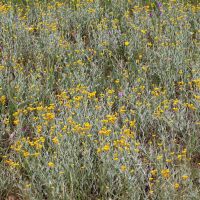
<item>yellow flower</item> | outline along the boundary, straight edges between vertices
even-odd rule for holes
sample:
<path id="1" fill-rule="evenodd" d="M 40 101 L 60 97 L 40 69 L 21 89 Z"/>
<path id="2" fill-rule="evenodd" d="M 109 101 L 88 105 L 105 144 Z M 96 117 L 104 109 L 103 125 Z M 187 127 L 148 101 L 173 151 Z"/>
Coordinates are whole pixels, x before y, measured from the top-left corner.
<path id="1" fill-rule="evenodd" d="M 116 161 L 120 159 L 118 157 L 114 157 L 114 158 L 112 159 Z"/>
<path id="2" fill-rule="evenodd" d="M 117 119 L 116 115 L 107 115 L 106 117 L 109 123 L 115 124 L 113 123 L 115 123 Z"/>
<path id="3" fill-rule="evenodd" d="M 2 65 L 0 65 L 0 70 L 3 70 L 5 67 Z"/>
<path id="4" fill-rule="evenodd" d="M 95 97 L 96 95 L 96 91 L 94 92 L 88 92 L 88 98 L 90 99 Z"/>
<path id="5" fill-rule="evenodd" d="M 48 165 L 50 168 L 54 167 L 56 165 L 52 162 L 49 162 Z"/>
<path id="6" fill-rule="evenodd" d="M 6 102 L 6 96 L 4 95 L 0 97 L 0 104 L 1 102 L 4 106 Z"/>
<path id="7" fill-rule="evenodd" d="M 189 177 L 190 176 L 184 175 L 182 177 L 183 180 L 187 180 Z"/>
<path id="8" fill-rule="evenodd" d="M 157 160 L 160 160 L 164 157 L 162 155 L 158 155 L 157 158 Z"/>
<path id="9" fill-rule="evenodd" d="M 149 193 L 150 194 L 152 195 L 153 194 L 153 190 L 150 190 Z"/>
<path id="10" fill-rule="evenodd" d="M 116 84 L 120 83 L 119 79 L 116 79 L 115 82 Z"/>
<path id="11" fill-rule="evenodd" d="M 14 160 L 8 159 L 10 160 L 5 160 L 5 163 L 12 167 L 19 167 L 19 163 L 17 162 L 12 161 Z"/>
<path id="12" fill-rule="evenodd" d="M 169 169 L 163 169 L 161 172 L 162 176 L 165 178 L 169 178 L 170 174 L 170 173 Z"/>
<path id="13" fill-rule="evenodd" d="M 174 186 L 175 189 L 179 189 L 180 185 L 179 183 L 175 183 Z"/>
<path id="14" fill-rule="evenodd" d="M 146 34 L 147 31 L 145 30 L 141 30 L 141 33 Z"/>
<path id="15" fill-rule="evenodd" d="M 97 148 L 97 153 L 101 153 L 101 148 Z"/>
<path id="16" fill-rule="evenodd" d="M 179 161 L 180 160 L 182 159 L 182 155 L 179 154 L 177 157 Z"/>
<path id="17" fill-rule="evenodd" d="M 87 123 L 84 123 L 84 130 L 86 131 L 90 130 L 92 126 L 91 125 L 89 122 L 85 122 Z"/>
<path id="18" fill-rule="evenodd" d="M 121 171 L 126 171 L 127 167 L 124 165 L 123 165 L 119 168 L 121 168 Z"/>
<path id="19" fill-rule="evenodd" d="M 137 153 L 139 153 L 139 149 L 137 148 L 136 148 L 133 150 Z"/>
<path id="20" fill-rule="evenodd" d="M 157 172 L 156 168 L 155 170 L 151 170 L 151 172 L 149 172 L 153 175 L 151 176 L 156 176 Z"/>
<path id="21" fill-rule="evenodd" d="M 136 121 L 137 120 L 134 120 L 130 121 L 130 127 L 135 127 Z"/>
<path id="22" fill-rule="evenodd" d="M 13 121 L 14 125 L 17 125 L 21 122 L 17 119 Z"/>
<path id="23" fill-rule="evenodd" d="M 95 9 L 90 8 L 86 11 L 89 13 L 95 13 L 96 12 Z"/>
<path id="24" fill-rule="evenodd" d="M 105 128 L 107 127 L 102 127 L 102 128 L 99 132 L 100 135 L 105 135 L 106 136 L 110 135 L 111 131 L 112 130 Z"/>
<path id="25" fill-rule="evenodd" d="M 173 161 L 170 159 L 166 159 L 166 160 L 167 163 L 171 163 Z"/>
<path id="26" fill-rule="evenodd" d="M 123 114 L 127 111 L 126 110 L 125 106 L 121 106 L 123 107 L 120 107 L 119 111 L 122 115 Z"/>
<path id="27" fill-rule="evenodd" d="M 55 118 L 55 114 L 53 113 L 47 113 L 43 115 L 43 119 L 47 120 L 51 120 Z"/>
<path id="28" fill-rule="evenodd" d="M 129 46 L 130 43 L 127 41 L 125 41 L 124 44 L 125 46 Z"/>
<path id="29" fill-rule="evenodd" d="M 24 157 L 27 157 L 31 154 L 27 151 L 24 151 L 23 153 Z"/>
<path id="30" fill-rule="evenodd" d="M 104 146 L 103 149 L 105 151 L 109 151 L 110 149 L 110 145 L 108 144 Z"/>
<path id="31" fill-rule="evenodd" d="M 55 136 L 52 140 L 52 141 L 54 144 L 58 144 L 59 142 L 58 138 L 56 137 Z"/>
<path id="32" fill-rule="evenodd" d="M 25 186 L 26 188 L 30 188 L 31 186 L 31 184 L 26 184 Z"/>

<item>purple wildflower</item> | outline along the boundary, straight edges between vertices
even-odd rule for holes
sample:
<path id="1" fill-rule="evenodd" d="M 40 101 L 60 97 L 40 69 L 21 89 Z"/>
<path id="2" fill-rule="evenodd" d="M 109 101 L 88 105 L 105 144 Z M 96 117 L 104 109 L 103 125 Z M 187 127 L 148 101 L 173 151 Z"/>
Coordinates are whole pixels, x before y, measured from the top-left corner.
<path id="1" fill-rule="evenodd" d="M 159 8 L 161 8 L 162 7 L 162 3 L 161 2 L 157 2 L 158 9 Z"/>
<path id="2" fill-rule="evenodd" d="M 124 93 L 123 92 L 119 92 L 118 95 L 121 99 L 124 95 Z"/>

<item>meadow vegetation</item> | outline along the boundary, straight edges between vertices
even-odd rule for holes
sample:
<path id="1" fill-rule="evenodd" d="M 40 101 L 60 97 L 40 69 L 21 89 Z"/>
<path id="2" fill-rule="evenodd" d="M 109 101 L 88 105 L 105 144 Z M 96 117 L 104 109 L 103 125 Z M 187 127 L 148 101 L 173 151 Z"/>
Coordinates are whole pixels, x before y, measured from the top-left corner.
<path id="1" fill-rule="evenodd" d="M 43 1 L 19 0 L 5 1 L 1 0 L 0 5 L 0 199 L 49 200 L 71 200 L 75 199 L 108 200 L 170 199 L 191 200 L 199 199 L 200 195 L 200 47 L 200 5 L 198 0 L 189 1 L 173 0 L 166 1 L 103 0 L 93 0 Z"/>

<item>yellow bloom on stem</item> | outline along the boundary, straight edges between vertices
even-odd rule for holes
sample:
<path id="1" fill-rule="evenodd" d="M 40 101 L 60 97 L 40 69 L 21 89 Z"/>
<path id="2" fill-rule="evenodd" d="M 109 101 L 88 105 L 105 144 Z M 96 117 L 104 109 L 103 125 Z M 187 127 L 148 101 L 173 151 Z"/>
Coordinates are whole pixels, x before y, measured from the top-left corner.
<path id="1" fill-rule="evenodd" d="M 6 96 L 4 95 L 0 97 L 0 103 L 4 105 L 5 105 L 6 101 Z"/>
<path id="2" fill-rule="evenodd" d="M 108 144 L 106 145 L 102 148 L 104 151 L 109 151 L 110 149 L 110 145 Z"/>
<path id="3" fill-rule="evenodd" d="M 180 186 L 180 184 L 179 183 L 175 183 L 174 186 L 175 189 L 178 190 Z"/>
<path id="4" fill-rule="evenodd" d="M 124 172 L 125 170 L 126 172 L 127 167 L 124 165 L 123 164 L 120 168 L 122 169 L 120 170 Z"/>
<path id="5" fill-rule="evenodd" d="M 184 180 L 186 180 L 190 177 L 187 175 L 183 175 L 182 178 Z"/>
<path id="6" fill-rule="evenodd" d="M 58 138 L 56 137 L 55 136 L 52 140 L 52 141 L 54 144 L 58 144 L 59 142 Z"/>
<path id="7" fill-rule="evenodd" d="M 170 174 L 170 173 L 169 169 L 164 169 L 161 171 L 161 175 L 165 178 L 169 178 Z"/>
<path id="8" fill-rule="evenodd" d="M 43 119 L 46 120 L 51 120 L 55 118 L 55 114 L 53 113 L 45 113 L 47 114 L 43 114 Z"/>
<path id="9" fill-rule="evenodd" d="M 125 46 L 129 46 L 130 43 L 127 41 L 125 41 L 124 44 Z"/>
<path id="10" fill-rule="evenodd" d="M 102 128 L 99 132 L 100 135 L 104 135 L 107 136 L 111 134 L 111 130 L 106 128 L 107 127 L 102 127 Z"/>
<path id="11" fill-rule="evenodd" d="M 92 126 L 89 122 L 85 122 L 87 123 L 84 123 L 84 128 L 82 128 L 86 131 L 90 130 L 92 127 Z"/>
<path id="12" fill-rule="evenodd" d="M 26 157 L 30 156 L 30 153 L 28 151 L 24 151 L 23 153 L 24 157 Z"/>
<path id="13" fill-rule="evenodd" d="M 52 168 L 56 165 L 52 162 L 49 162 L 48 165 L 51 169 Z"/>
<path id="14" fill-rule="evenodd" d="M 153 181 L 154 179 L 155 178 L 151 177 L 150 176 L 149 181 Z"/>
<path id="15" fill-rule="evenodd" d="M 133 120 L 128 123 L 130 123 L 130 127 L 135 127 L 136 121 L 137 120 Z"/>
<path id="16" fill-rule="evenodd" d="M 151 170 L 151 172 L 149 172 L 153 175 L 151 176 L 156 176 L 157 174 L 157 169 L 153 169 L 155 170 Z"/>

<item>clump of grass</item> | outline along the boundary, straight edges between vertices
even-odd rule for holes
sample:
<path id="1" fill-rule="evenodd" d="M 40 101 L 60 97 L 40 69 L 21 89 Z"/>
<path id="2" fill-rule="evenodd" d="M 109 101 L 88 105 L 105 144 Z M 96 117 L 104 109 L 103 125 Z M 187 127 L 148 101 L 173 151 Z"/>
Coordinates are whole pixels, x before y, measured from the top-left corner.
<path id="1" fill-rule="evenodd" d="M 199 184 L 200 153 L 199 138 L 200 125 L 199 116 L 200 89 L 199 52 L 199 12 L 200 6 L 198 2 L 170 1 L 95 1 L 91 0 L 73 1 L 41 1 L 1 1 L 0 8 L 0 147 L 0 198 L 5 199 L 13 198 L 18 199 L 178 199 L 198 199 L 200 189 Z"/>

